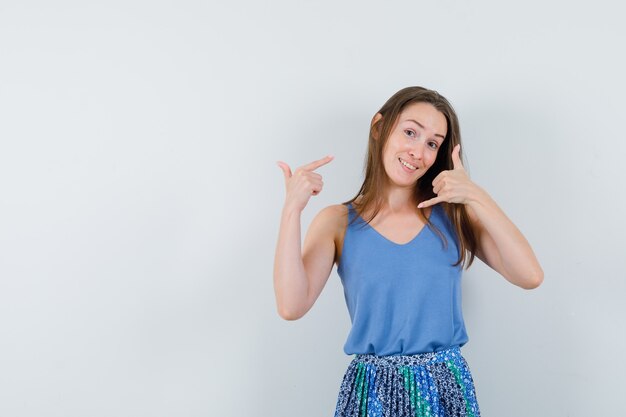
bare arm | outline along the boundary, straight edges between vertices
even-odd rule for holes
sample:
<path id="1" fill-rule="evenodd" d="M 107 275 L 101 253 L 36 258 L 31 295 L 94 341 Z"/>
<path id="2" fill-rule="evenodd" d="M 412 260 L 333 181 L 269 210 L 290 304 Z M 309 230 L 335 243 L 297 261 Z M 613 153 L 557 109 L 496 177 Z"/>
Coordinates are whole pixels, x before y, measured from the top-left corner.
<path id="1" fill-rule="evenodd" d="M 274 285 L 278 314 L 286 320 L 293 320 L 302 316 L 308 293 L 308 282 L 301 255 L 301 211 L 285 207 L 282 212 L 279 233 L 274 262 Z"/>
<path id="2" fill-rule="evenodd" d="M 279 315 L 286 320 L 293 320 L 301 318 L 309 311 L 319 296 L 332 271 L 335 253 L 335 243 L 334 239 L 337 210 L 334 205 L 320 211 L 313 220 L 308 230 L 304 243 L 304 249 L 301 253 L 300 242 L 300 214 L 289 210 L 283 210 L 274 266 L 274 285 L 278 311 Z"/>
<path id="3" fill-rule="evenodd" d="M 477 256 L 493 269 L 499 273 L 511 283 L 524 289 L 532 289 L 538 287 L 543 281 L 543 271 L 529 243 L 520 231 L 495 202 L 483 189 L 477 186 L 468 204 L 466 204 L 467 210 L 478 236 Z"/>
<path id="4" fill-rule="evenodd" d="M 331 272 L 335 252 L 333 220 L 333 209 L 325 209 L 318 213 L 309 227 L 303 251 L 301 247 L 301 214 L 311 195 L 316 195 L 321 191 L 323 183 L 319 174 L 313 172 L 313 170 L 329 162 L 333 157 L 326 157 L 297 169 L 293 175 L 286 164 L 280 165 L 285 175 L 287 190 L 287 197 L 282 212 L 274 262 L 274 285 L 278 314 L 286 320 L 295 320 L 303 316 L 312 306 L 321 291 Z"/>

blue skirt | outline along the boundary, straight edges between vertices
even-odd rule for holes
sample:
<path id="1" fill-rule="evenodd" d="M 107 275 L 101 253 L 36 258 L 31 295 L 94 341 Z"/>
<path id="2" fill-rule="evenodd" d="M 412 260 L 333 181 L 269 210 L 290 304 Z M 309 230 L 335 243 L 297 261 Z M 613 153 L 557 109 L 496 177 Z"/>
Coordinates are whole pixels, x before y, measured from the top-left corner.
<path id="1" fill-rule="evenodd" d="M 408 355 L 377 356 L 373 354 L 356 354 L 345 373 L 341 385 L 336 406 L 335 417 L 448 417 L 455 416 L 480 417 L 473 380 L 468 365 L 458 346 L 441 351 Z"/>

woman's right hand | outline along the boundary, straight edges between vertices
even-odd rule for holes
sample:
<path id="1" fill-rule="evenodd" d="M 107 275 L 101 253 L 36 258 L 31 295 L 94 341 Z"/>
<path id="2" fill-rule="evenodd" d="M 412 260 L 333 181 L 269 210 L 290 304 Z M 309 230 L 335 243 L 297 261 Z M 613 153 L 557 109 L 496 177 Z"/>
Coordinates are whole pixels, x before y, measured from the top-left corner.
<path id="1" fill-rule="evenodd" d="M 293 175 L 288 164 L 278 160 L 277 165 L 282 169 L 285 180 L 286 192 L 285 207 L 291 207 L 299 211 L 303 211 L 311 196 L 319 194 L 323 187 L 323 183 L 321 175 L 312 171 L 330 162 L 334 157 L 330 155 L 321 159 L 302 166 L 296 169 Z"/>

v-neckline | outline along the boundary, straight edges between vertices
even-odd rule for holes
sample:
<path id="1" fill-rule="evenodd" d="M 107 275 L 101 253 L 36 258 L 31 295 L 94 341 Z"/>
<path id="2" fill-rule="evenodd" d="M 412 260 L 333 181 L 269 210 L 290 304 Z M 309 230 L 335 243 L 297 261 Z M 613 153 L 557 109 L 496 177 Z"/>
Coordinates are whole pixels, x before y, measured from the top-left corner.
<path id="1" fill-rule="evenodd" d="M 386 237 L 381 233 L 364 220 L 362 216 L 355 209 L 353 204 L 350 204 L 355 213 L 355 215 L 361 219 L 366 225 L 369 228 L 373 231 L 379 236 L 390 243 L 397 246 L 408 246 L 416 240 L 421 236 L 423 231 L 428 227 L 428 223 L 424 224 L 416 235 L 409 241 L 405 243 L 397 243 Z M 435 209 L 439 205 L 433 205 L 429 214 L 428 219 L 430 221 L 433 215 Z"/>

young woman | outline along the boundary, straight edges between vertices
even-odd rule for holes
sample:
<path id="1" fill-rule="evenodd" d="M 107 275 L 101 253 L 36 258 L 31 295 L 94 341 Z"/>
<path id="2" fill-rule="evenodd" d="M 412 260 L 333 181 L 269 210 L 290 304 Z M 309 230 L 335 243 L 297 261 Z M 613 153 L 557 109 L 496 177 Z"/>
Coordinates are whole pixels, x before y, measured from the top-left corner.
<path id="1" fill-rule="evenodd" d="M 485 190 L 470 180 L 462 164 L 460 131 L 457 117 L 450 103 L 435 91 L 419 87 L 407 87 L 394 94 L 373 117 L 370 130 L 365 179 L 357 195 L 349 201 L 324 208 L 312 220 L 301 251 L 300 216 L 311 196 L 319 194 L 323 186 L 322 177 L 314 171 L 332 160 L 329 156 L 300 167 L 292 173 L 288 165 L 279 161 L 285 179 L 286 189 L 274 264 L 274 286 L 279 316 L 288 320 L 298 319 L 308 312 L 320 294 L 335 263 L 343 286 L 352 325 L 343 352 L 354 356 L 342 379 L 334 416 L 481 416 L 469 367 L 460 349 L 468 340 L 461 309 L 461 273 L 472 264 L 475 255 L 514 285 L 527 289 L 537 288 L 543 280 L 543 271 L 526 239 Z"/>

